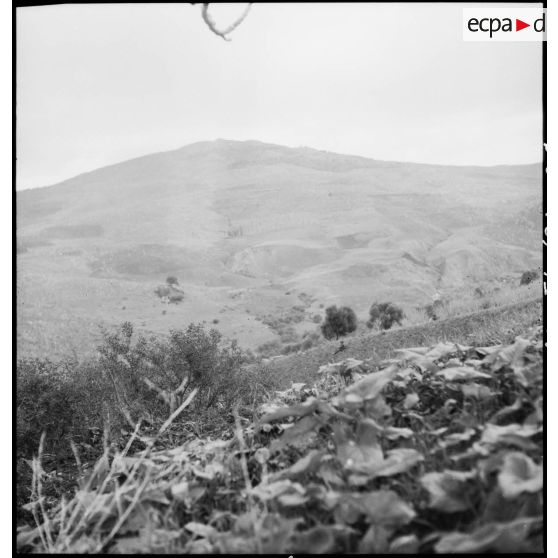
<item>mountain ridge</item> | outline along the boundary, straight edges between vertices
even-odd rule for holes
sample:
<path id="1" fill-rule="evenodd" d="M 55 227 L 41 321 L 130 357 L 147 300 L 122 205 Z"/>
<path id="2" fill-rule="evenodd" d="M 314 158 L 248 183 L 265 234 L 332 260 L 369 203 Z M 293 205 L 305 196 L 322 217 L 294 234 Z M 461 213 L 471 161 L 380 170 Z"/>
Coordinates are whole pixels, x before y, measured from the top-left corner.
<path id="1" fill-rule="evenodd" d="M 461 169 L 467 168 L 476 169 L 492 169 L 496 170 L 510 168 L 524 168 L 542 166 L 542 162 L 526 163 L 517 165 L 509 164 L 481 165 L 452 165 L 437 163 L 428 163 L 412 161 L 385 160 L 359 155 L 348 154 L 305 146 L 294 147 L 252 139 L 248 140 L 235 140 L 218 138 L 214 140 L 204 140 L 184 145 L 177 148 L 148 153 L 85 171 L 55 183 L 36 187 L 17 190 L 16 194 L 61 186 L 70 181 L 101 171 L 111 169 L 129 163 L 137 162 L 143 159 L 180 152 L 196 148 L 223 145 L 242 145 L 247 147 L 256 146 L 270 148 L 278 148 L 289 151 L 305 151 L 316 154 L 360 160 L 364 162 L 391 165 L 406 165 L 424 167 L 452 168 Z"/>

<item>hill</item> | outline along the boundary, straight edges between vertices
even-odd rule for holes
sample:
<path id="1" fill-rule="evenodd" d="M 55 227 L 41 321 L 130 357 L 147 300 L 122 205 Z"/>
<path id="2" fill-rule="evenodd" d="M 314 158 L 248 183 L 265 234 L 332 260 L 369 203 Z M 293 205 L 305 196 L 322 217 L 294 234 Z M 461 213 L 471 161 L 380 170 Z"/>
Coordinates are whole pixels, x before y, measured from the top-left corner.
<path id="1" fill-rule="evenodd" d="M 541 165 L 482 167 L 457 167 L 388 162 L 303 148 L 290 148 L 253 141 L 241 142 L 221 140 L 190 145 L 174 151 L 149 155 L 89 172 L 49 187 L 17 192 L 18 290 L 18 348 L 21 355 L 56 356 L 93 351 L 99 337 L 98 324 L 110 326 L 127 320 L 156 335 L 193 321 L 215 323 L 224 334 L 251 349 L 278 337 L 269 316 L 292 320 L 291 337 L 316 328 L 315 315 L 323 315 L 323 306 L 336 303 L 349 304 L 362 319 L 373 300 L 391 300 L 410 310 L 430 301 L 437 290 L 450 300 L 463 298 L 480 285 L 493 289 L 519 282 L 520 273 L 541 265 Z M 153 290 L 171 274 L 177 277 L 186 297 L 178 304 L 164 304 Z"/>

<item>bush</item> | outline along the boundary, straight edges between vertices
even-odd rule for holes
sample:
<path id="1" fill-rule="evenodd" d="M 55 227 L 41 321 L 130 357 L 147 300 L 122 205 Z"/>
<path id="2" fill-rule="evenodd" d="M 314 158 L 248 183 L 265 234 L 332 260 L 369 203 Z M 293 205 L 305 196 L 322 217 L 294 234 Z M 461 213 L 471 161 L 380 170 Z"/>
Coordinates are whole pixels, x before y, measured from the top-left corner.
<path id="1" fill-rule="evenodd" d="M 435 300 L 433 303 L 427 304 L 424 308 L 426 315 L 430 320 L 435 321 L 439 319 L 439 314 L 442 309 L 446 304 L 441 300 Z"/>
<path id="2" fill-rule="evenodd" d="M 118 399 L 135 416 L 134 420 L 146 412 L 160 419 L 166 418 L 170 412 L 169 404 L 161 394 L 159 399 L 145 381 L 145 378 L 170 398 L 172 392 L 179 398 L 196 387 L 199 391 L 190 409 L 206 409 L 219 402 L 229 402 L 235 395 L 235 376 L 238 372 L 242 361 L 242 353 L 235 342 L 222 346 L 220 333 L 212 328 L 208 333 L 201 324 L 190 324 L 186 330 L 171 330 L 169 336 L 161 342 L 155 339 L 147 340 L 141 335 L 134 345 L 131 340 L 133 330 L 131 324 L 125 323 L 118 334 L 106 336 L 101 352 L 101 363 L 114 384 Z"/>
<path id="3" fill-rule="evenodd" d="M 166 279 L 166 281 L 167 285 L 172 286 L 178 286 L 178 280 L 176 276 L 168 276 Z"/>
<path id="4" fill-rule="evenodd" d="M 326 315 L 324 321 L 321 326 L 321 331 L 324 337 L 327 339 L 339 338 L 339 336 L 344 336 L 356 330 L 357 324 L 357 319 L 353 310 L 346 306 L 338 308 L 334 305 L 326 308 Z"/>
<path id="5" fill-rule="evenodd" d="M 92 427 L 102 428 L 105 415 L 110 407 L 112 390 L 106 378 L 102 376 L 98 367 L 67 361 L 55 363 L 47 359 L 24 359 L 17 362 L 17 385 L 16 389 L 17 405 L 16 428 L 17 456 L 29 458 L 37 451 L 41 434 L 46 433 L 45 449 L 57 453 L 63 450 L 69 451 L 68 438 L 86 437 Z"/>
<path id="6" fill-rule="evenodd" d="M 184 298 L 184 293 L 180 292 L 172 292 L 169 296 L 169 302 L 173 303 L 177 303 L 182 301 Z"/>
<path id="7" fill-rule="evenodd" d="M 167 419 L 171 411 L 170 399 L 173 392 L 176 399 L 175 407 L 196 387 L 199 392 L 188 409 L 197 419 L 204 420 L 200 412 L 216 406 L 230 408 L 250 387 L 242 384 L 241 365 L 254 356 L 240 350 L 236 343 L 222 344 L 220 333 L 215 330 L 206 331 L 201 324 L 190 324 L 186 330 L 173 330 L 164 340 L 148 339 L 142 336 L 135 338 L 132 325 L 127 321 L 115 332 L 103 332 L 103 341 L 99 349 L 99 357 L 83 363 L 69 362 L 54 363 L 48 360 L 20 360 L 17 365 L 17 440 L 18 456 L 29 458 L 37 450 L 42 431 L 46 432 L 46 448 L 56 453 L 69 449 L 68 438 L 84 439 L 91 428 L 102 428 L 106 418 L 110 418 L 111 433 L 118 433 L 121 427 L 144 418 L 152 422 L 161 422 Z"/>
<path id="8" fill-rule="evenodd" d="M 165 286 L 158 286 L 154 291 L 160 298 L 167 297 L 171 294 L 171 290 L 169 287 Z"/>
<path id="9" fill-rule="evenodd" d="M 377 325 L 378 325 L 380 329 L 385 330 L 390 329 L 395 324 L 401 325 L 401 323 L 404 317 L 404 313 L 402 309 L 391 302 L 379 303 L 375 302 L 371 307 L 369 311 L 370 318 L 367 323 L 368 328 L 372 328 Z"/>
<path id="10" fill-rule="evenodd" d="M 531 283 L 538 278 L 539 274 L 536 270 L 532 270 L 528 271 L 525 271 L 522 275 L 520 281 L 520 286 L 527 285 Z"/>
<path id="11" fill-rule="evenodd" d="M 256 352 L 264 356 L 270 356 L 279 354 L 281 350 L 282 346 L 280 341 L 275 339 L 276 340 L 269 341 L 262 344 L 257 347 Z"/>

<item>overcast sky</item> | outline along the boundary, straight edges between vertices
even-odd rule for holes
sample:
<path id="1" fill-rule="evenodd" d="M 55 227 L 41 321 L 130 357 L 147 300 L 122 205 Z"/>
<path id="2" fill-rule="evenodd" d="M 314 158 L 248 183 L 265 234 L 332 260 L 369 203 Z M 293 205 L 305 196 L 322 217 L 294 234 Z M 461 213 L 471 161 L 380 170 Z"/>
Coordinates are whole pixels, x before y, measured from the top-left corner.
<path id="1" fill-rule="evenodd" d="M 449 164 L 509 164 L 541 161 L 542 104 L 541 99 L 541 43 L 517 42 L 463 42 L 461 24 L 462 4 L 362 4 L 256 4 L 228 43 L 211 33 L 201 18 L 199 5 L 179 4 L 64 5 L 17 9 L 17 121 L 18 189 L 48 185 L 98 167 L 150 153 L 172 149 L 201 140 L 225 139 L 254 139 L 292 146 L 306 146 L 388 160 Z M 228 23 L 244 6 L 213 6 L 216 21 Z"/>

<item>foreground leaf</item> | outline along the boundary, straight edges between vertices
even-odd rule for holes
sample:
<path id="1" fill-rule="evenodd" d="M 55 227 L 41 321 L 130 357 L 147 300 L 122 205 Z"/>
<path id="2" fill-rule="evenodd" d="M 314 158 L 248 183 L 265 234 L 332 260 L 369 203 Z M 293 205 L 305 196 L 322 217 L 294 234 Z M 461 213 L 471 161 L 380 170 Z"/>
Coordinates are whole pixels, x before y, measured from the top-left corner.
<path id="1" fill-rule="evenodd" d="M 527 539 L 532 531 L 542 524 L 542 518 L 521 518 L 508 523 L 493 523 L 485 525 L 471 533 L 454 532 L 441 537 L 435 546 L 436 553 L 478 553 L 491 551 L 496 552 L 507 552 L 511 553 L 541 551 L 541 549 L 534 549 Z"/>
<path id="2" fill-rule="evenodd" d="M 399 527 L 407 524 L 415 518 L 416 514 L 412 507 L 405 502 L 394 492 L 390 490 L 378 490 L 364 495 L 362 501 L 363 507 L 370 523 L 394 527 Z"/>
<path id="3" fill-rule="evenodd" d="M 463 366 L 461 367 L 455 367 L 447 368 L 436 373 L 436 375 L 444 378 L 448 381 L 460 381 L 478 379 L 491 379 L 490 375 L 483 372 L 478 371 L 471 367 L 467 366 Z"/>
<path id="4" fill-rule="evenodd" d="M 294 553 L 313 554 L 327 554 L 333 552 L 336 544 L 335 538 L 330 528 L 319 526 L 317 526 L 296 536 L 294 544 Z"/>
<path id="5" fill-rule="evenodd" d="M 509 452 L 504 458 L 502 468 L 498 476 L 498 482 L 504 496 L 509 499 L 514 498 L 525 492 L 533 493 L 542 490 L 543 484 L 543 470 L 542 466 L 537 465 L 527 456 L 519 452 Z"/>
<path id="6" fill-rule="evenodd" d="M 476 477 L 476 471 L 466 472 L 447 470 L 441 472 L 432 472 L 425 475 L 420 479 L 421 484 L 427 489 L 430 495 L 429 507 L 436 510 L 448 513 L 452 513 L 466 510 L 470 508 L 471 485 L 470 481 Z"/>
<path id="7" fill-rule="evenodd" d="M 526 450 L 538 448 L 536 444 L 529 439 L 540 431 L 540 427 L 530 424 L 522 425 L 514 423 L 504 426 L 495 425 L 491 423 L 487 423 L 483 431 L 481 439 L 479 442 L 482 445 L 491 447 L 499 445 L 512 445 Z"/>

